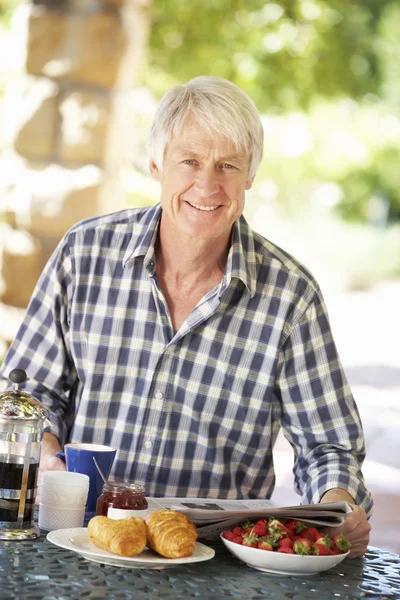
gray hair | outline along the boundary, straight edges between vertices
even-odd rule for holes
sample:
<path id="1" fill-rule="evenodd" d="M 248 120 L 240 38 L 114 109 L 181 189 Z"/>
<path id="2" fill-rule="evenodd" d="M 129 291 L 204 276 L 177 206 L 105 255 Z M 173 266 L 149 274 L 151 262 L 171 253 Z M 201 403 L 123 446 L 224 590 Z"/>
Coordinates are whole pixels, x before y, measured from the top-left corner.
<path id="1" fill-rule="evenodd" d="M 256 106 L 249 96 L 237 86 L 231 82 L 222 78 L 209 76 L 199 76 L 185 84 L 173 86 L 163 97 L 160 102 L 155 115 L 149 138 L 149 148 L 150 158 L 161 171 L 165 150 L 172 137 L 180 133 L 184 121 L 189 112 L 205 131 L 212 135 L 217 132 L 225 136 L 234 143 L 237 150 L 244 149 L 250 156 L 249 177 L 254 177 L 262 158 L 264 137 L 263 127 Z"/>

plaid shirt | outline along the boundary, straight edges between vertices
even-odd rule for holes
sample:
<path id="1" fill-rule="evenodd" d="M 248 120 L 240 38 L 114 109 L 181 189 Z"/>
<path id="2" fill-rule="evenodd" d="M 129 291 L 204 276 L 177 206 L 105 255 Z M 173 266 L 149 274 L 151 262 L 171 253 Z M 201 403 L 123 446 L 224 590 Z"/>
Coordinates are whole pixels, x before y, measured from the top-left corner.
<path id="1" fill-rule="evenodd" d="M 63 238 L 39 280 L 22 325 L 3 365 L 3 377 L 14 367 L 25 368 L 30 380 L 24 386 L 51 410 L 52 430 L 64 444 L 65 440 L 107 444 L 118 448 L 112 476 L 144 483 L 148 495 L 235 498 L 270 498 L 275 484 L 272 450 L 280 425 L 294 450 L 295 487 L 304 502 L 317 503 L 325 491 L 338 486 L 348 491 L 370 514 L 372 503 L 360 470 L 365 453 L 363 434 L 359 416 L 337 354 L 321 292 L 309 272 L 290 255 L 251 230 L 242 216 L 235 224 L 225 273 L 220 283 L 203 297 L 178 331 L 174 334 L 167 306 L 155 275 L 155 243 L 161 211 L 160 205 L 90 219 L 74 226 Z"/>

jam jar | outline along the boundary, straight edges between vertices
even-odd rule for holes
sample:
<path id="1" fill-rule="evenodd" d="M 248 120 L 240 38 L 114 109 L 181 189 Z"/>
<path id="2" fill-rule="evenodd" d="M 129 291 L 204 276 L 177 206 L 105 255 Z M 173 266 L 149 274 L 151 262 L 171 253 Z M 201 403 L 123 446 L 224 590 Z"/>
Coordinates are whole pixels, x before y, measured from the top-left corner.
<path id="1" fill-rule="evenodd" d="M 113 519 L 122 519 L 131 516 L 145 518 L 147 514 L 148 504 L 145 495 L 145 490 L 141 485 L 134 483 L 113 483 L 109 482 L 103 485 L 103 494 L 98 498 L 96 506 L 96 515 L 106 516 Z"/>

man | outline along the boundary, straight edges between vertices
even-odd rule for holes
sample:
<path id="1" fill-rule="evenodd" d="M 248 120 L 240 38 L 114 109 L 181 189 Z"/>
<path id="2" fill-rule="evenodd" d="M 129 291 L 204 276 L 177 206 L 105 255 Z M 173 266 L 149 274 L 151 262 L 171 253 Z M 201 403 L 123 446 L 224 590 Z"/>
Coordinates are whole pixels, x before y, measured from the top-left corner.
<path id="1" fill-rule="evenodd" d="M 363 435 L 358 413 L 339 360 L 319 287 L 308 271 L 288 254 L 250 229 L 242 215 L 246 190 L 250 190 L 263 153 L 263 128 L 254 104 L 244 92 L 225 79 L 200 77 L 170 90 L 161 101 L 150 135 L 150 172 L 161 185 L 161 204 L 90 219 L 73 227 L 62 240 L 40 278 L 23 323 L 3 366 L 3 377 L 15 366 L 26 370 L 30 380 L 25 387 L 50 409 L 52 425 L 43 442 L 42 468 L 64 468 L 54 455 L 67 440 L 107 444 L 118 448 L 112 475 L 143 483 L 148 495 L 237 498 L 269 498 L 275 485 L 272 448 L 281 425 L 295 452 L 295 486 L 305 503 L 347 500 L 355 506 L 341 529 L 352 543 L 352 557 L 364 554 L 369 538 L 372 502 L 360 471 L 365 452 Z"/>

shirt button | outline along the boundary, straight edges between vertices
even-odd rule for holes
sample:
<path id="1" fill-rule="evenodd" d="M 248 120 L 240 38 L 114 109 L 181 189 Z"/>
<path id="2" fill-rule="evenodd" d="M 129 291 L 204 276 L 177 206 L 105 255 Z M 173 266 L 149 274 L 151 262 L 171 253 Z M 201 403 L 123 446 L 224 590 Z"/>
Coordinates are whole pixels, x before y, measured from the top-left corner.
<path id="1" fill-rule="evenodd" d="M 163 399 L 164 396 L 162 392 L 161 391 L 157 391 L 155 394 L 155 399 L 159 400 Z"/>
<path id="2" fill-rule="evenodd" d="M 149 439 L 147 439 L 144 444 L 144 445 L 146 449 L 150 449 L 153 445 L 153 442 Z"/>

